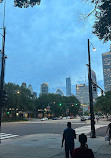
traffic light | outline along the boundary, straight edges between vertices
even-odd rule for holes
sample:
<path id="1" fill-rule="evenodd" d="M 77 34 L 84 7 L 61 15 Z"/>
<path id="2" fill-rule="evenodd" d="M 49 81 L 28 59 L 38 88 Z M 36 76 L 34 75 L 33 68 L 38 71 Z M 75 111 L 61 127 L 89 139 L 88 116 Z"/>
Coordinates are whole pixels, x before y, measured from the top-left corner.
<path id="1" fill-rule="evenodd" d="M 96 91 L 96 86 L 97 85 L 93 84 L 93 91 Z"/>
<path id="2" fill-rule="evenodd" d="M 0 100 L 2 107 L 6 105 L 7 101 L 7 95 L 6 90 L 5 92 L 4 90 L 0 92 Z"/>
<path id="3" fill-rule="evenodd" d="M 77 105 L 77 103 L 74 104 Z"/>
<path id="4" fill-rule="evenodd" d="M 9 111 L 7 111 L 7 115 L 9 115 Z"/>
<path id="5" fill-rule="evenodd" d="M 60 106 L 63 104 L 59 103 L 59 107 Z"/>

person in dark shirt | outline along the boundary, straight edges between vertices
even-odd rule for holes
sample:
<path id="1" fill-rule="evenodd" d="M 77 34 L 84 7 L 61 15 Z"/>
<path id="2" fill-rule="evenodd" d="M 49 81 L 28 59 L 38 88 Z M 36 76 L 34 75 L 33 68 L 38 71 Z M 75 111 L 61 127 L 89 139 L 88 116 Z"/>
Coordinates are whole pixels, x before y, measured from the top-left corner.
<path id="1" fill-rule="evenodd" d="M 106 135 L 107 134 L 109 130 L 109 145 L 111 145 L 110 141 L 111 139 L 111 124 L 110 122 L 106 131 Z"/>
<path id="2" fill-rule="evenodd" d="M 60 147 L 63 147 L 64 139 L 65 141 L 65 150 L 66 158 L 69 158 L 69 150 L 70 152 L 71 158 L 73 158 L 74 143 L 74 139 L 76 139 L 76 135 L 75 130 L 74 131 L 71 127 L 71 122 L 68 122 L 67 125 L 67 129 L 64 130 L 63 135 L 62 142 L 62 146 Z"/>
<path id="3" fill-rule="evenodd" d="M 87 136 L 83 133 L 80 135 L 79 136 L 80 147 L 75 149 L 74 150 L 73 154 L 73 158 L 94 158 L 94 155 L 91 149 L 89 149 L 87 143 L 86 145 L 87 140 Z"/>

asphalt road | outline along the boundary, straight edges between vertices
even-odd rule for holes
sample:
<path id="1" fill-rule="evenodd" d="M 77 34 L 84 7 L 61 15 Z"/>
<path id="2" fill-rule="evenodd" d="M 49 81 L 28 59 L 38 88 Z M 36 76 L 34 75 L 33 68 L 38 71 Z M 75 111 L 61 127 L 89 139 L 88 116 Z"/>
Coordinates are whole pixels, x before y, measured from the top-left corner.
<path id="1" fill-rule="evenodd" d="M 67 122 L 70 121 L 72 122 L 72 128 L 75 128 L 73 129 L 80 127 L 88 125 L 84 122 L 80 122 L 80 120 L 50 120 L 46 121 L 43 122 L 41 121 L 32 122 L 34 121 L 30 122 L 12 122 L 2 123 L 1 130 L 2 133 L 7 133 L 14 134 L 22 136 L 26 135 L 35 134 L 47 133 L 56 134 L 62 134 L 63 130 L 67 127 Z"/>
<path id="2" fill-rule="evenodd" d="M 67 127 L 67 122 L 70 121 L 71 121 L 72 125 L 73 130 L 74 129 L 80 127 L 89 125 L 90 122 L 81 122 L 80 119 L 74 119 L 70 120 L 70 119 L 68 120 L 52 120 L 44 121 L 36 120 L 35 122 L 35 120 L 24 122 L 12 122 L 2 123 L 1 130 L 2 133 L 6 133 L 13 134 L 21 136 L 35 134 L 49 133 L 54 134 L 62 134 L 63 130 Z M 103 136 L 104 138 L 107 127 L 107 123 L 105 127 L 98 128 L 96 131 L 96 136 Z"/>

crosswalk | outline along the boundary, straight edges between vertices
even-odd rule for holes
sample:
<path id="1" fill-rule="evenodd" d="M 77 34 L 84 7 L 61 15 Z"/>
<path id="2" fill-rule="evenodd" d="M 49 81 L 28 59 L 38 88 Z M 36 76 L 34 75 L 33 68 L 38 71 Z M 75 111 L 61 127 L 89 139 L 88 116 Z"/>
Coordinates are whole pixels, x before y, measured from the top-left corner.
<path id="1" fill-rule="evenodd" d="M 3 140 L 11 138 L 18 137 L 20 135 L 15 135 L 11 134 L 1 133 L 0 136 L 0 140 Z"/>
<path id="2" fill-rule="evenodd" d="M 91 126 L 89 124 L 88 126 L 84 126 L 77 128 L 75 128 L 76 134 L 81 134 L 82 133 L 89 134 L 91 130 Z M 98 128 L 106 126 L 107 125 L 95 125 L 95 129 L 99 129 Z"/>

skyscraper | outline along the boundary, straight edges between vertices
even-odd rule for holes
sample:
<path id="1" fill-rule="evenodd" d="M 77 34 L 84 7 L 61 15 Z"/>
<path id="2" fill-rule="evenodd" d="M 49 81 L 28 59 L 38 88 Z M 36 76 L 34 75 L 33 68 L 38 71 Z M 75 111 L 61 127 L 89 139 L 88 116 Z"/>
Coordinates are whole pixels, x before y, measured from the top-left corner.
<path id="1" fill-rule="evenodd" d="M 96 75 L 96 74 L 92 69 L 92 75 L 91 73 L 92 77 L 92 81 L 97 84 Z M 93 89 L 93 99 L 96 99 L 98 97 L 97 94 L 97 87 L 95 92 Z"/>
<path id="2" fill-rule="evenodd" d="M 48 94 L 48 84 L 47 83 L 43 83 L 42 85 L 41 83 L 40 95 L 44 94 Z"/>
<path id="3" fill-rule="evenodd" d="M 71 96 L 71 78 L 69 77 L 67 78 L 66 79 L 66 95 L 67 97 Z"/>
<path id="4" fill-rule="evenodd" d="M 76 96 L 78 100 L 79 100 L 81 104 L 88 104 L 89 102 L 89 90 L 87 85 L 83 84 L 79 84 L 77 85 L 76 86 Z"/>
<path id="5" fill-rule="evenodd" d="M 104 89 L 106 93 L 108 91 L 111 90 L 111 49 L 110 52 L 104 53 L 102 55 L 103 69 L 104 83 Z"/>
<path id="6" fill-rule="evenodd" d="M 33 89 L 31 85 L 29 85 L 28 88 L 30 91 L 32 95 L 33 93 Z"/>
<path id="7" fill-rule="evenodd" d="M 26 83 L 22 83 L 22 87 L 25 88 L 27 88 Z"/>

